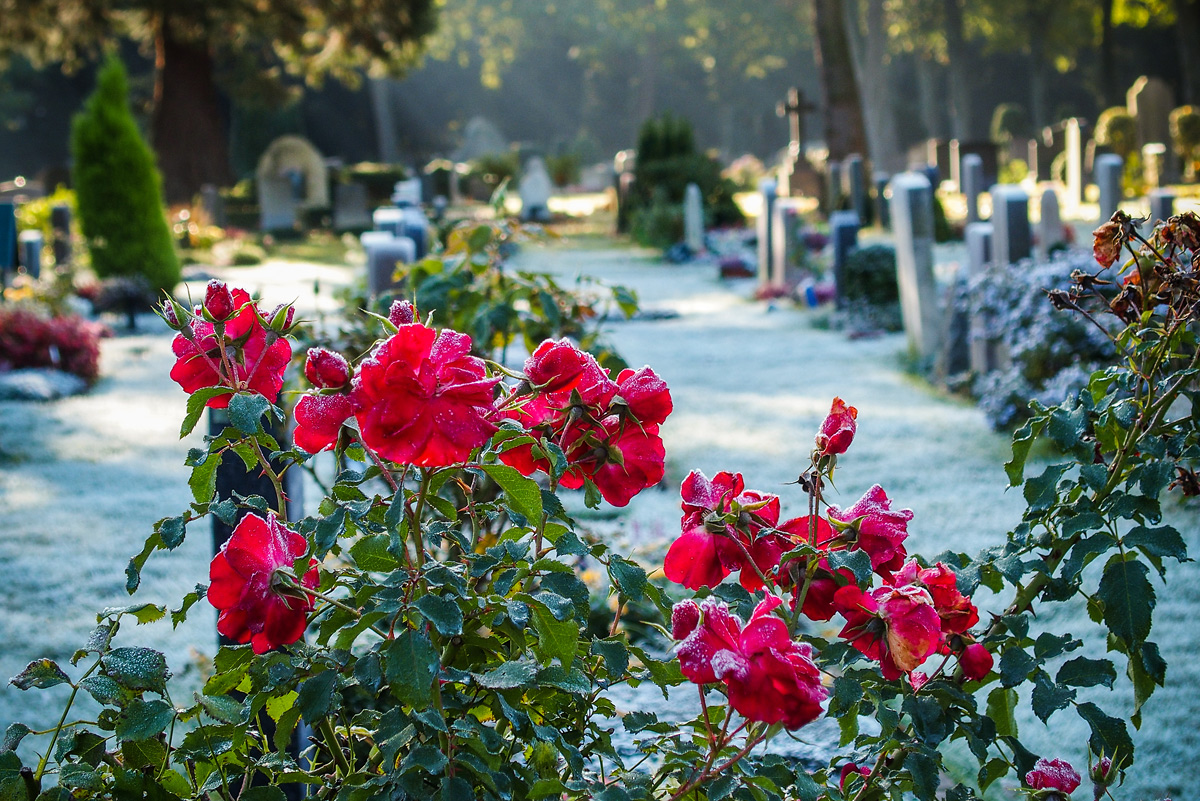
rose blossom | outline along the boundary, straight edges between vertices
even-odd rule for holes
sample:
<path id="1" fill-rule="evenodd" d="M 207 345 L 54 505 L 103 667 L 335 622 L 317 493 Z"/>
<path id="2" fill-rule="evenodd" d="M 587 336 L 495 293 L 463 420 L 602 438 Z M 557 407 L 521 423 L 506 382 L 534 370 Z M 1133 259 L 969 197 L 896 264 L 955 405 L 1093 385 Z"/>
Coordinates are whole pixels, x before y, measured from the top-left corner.
<path id="1" fill-rule="evenodd" d="M 499 379 L 487 377 L 483 360 L 470 355 L 470 337 L 450 330 L 437 331 L 417 323 L 400 326 L 395 334 L 376 347 L 360 366 L 351 397 L 363 442 L 381 456 L 395 462 L 427 467 L 441 467 L 465 461 L 474 449 L 486 443 L 496 429 L 493 390 Z"/>
<path id="2" fill-rule="evenodd" d="M 599 366 L 591 354 L 581 351 L 571 342 L 565 338 L 560 340 L 545 340 L 525 362 L 524 373 L 531 386 L 543 393 L 550 393 L 572 388 L 579 383 L 584 374 Z"/>
<path id="3" fill-rule="evenodd" d="M 992 655 L 983 644 L 976 642 L 966 646 L 959 657 L 959 663 L 965 678 L 971 681 L 979 681 L 986 677 L 992 670 L 994 663 L 994 659 Z"/>
<path id="4" fill-rule="evenodd" d="M 956 574 L 947 566 L 940 562 L 930 568 L 921 568 L 915 559 L 904 564 L 895 576 L 895 583 L 899 585 L 909 584 L 926 588 L 933 600 L 934 606 L 942 622 L 942 631 L 948 634 L 961 634 L 976 624 L 979 619 L 977 610 L 970 600 L 958 591 Z"/>
<path id="5" fill-rule="evenodd" d="M 843 511 L 837 507 L 831 506 L 828 511 L 829 519 L 850 525 L 835 538 L 847 541 L 851 549 L 860 549 L 868 553 L 874 571 L 886 579 L 890 578 L 892 572 L 901 566 L 907 554 L 903 544 L 907 536 L 907 523 L 914 516 L 910 510 L 892 510 L 890 499 L 878 484 L 871 488 L 851 507 Z M 834 544 L 833 549 L 840 547 Z"/>
<path id="6" fill-rule="evenodd" d="M 779 497 L 745 489 L 742 475 L 719 471 L 711 481 L 701 471 L 691 471 L 681 486 L 682 507 L 681 536 L 670 546 L 664 562 L 664 573 L 669 580 L 694 590 L 718 584 L 732 572 L 740 570 L 739 580 L 746 589 L 754 591 L 764 586 L 759 572 L 769 576 L 776 568 L 779 558 L 787 549 L 786 538 L 773 532 L 760 535 L 762 528 L 773 528 L 779 519 Z M 737 517 L 735 523 L 727 523 L 722 519 L 736 511 Z"/>
<path id="7" fill-rule="evenodd" d="M 266 520 L 254 514 L 248 514 L 238 524 L 211 564 L 208 600 L 220 612 L 217 625 L 218 632 L 240 643 L 250 642 L 256 654 L 297 641 L 305 631 L 307 613 L 314 607 L 312 597 L 293 587 L 287 587 L 276 580 L 276 572 L 290 573 L 296 560 L 305 554 L 307 546 L 304 536 L 286 528 L 271 515 Z M 309 561 L 309 568 L 298 582 L 304 587 L 314 589 L 319 585 L 315 559 Z"/>
<path id="8" fill-rule="evenodd" d="M 1068 795 L 1076 789 L 1081 783 L 1081 778 L 1074 768 L 1064 760 L 1039 758 L 1034 768 L 1026 774 L 1025 781 L 1031 788 L 1042 790 L 1053 790 Z"/>
<path id="9" fill-rule="evenodd" d="M 346 385 L 350 379 L 350 367 L 346 359 L 341 354 L 322 348 L 310 348 L 307 353 L 305 367 L 305 375 L 315 387 L 337 389 Z"/>
<path id="10" fill-rule="evenodd" d="M 416 319 L 416 310 L 412 302 L 405 300 L 395 300 L 390 307 L 388 317 L 389 321 L 398 328 L 403 325 L 414 323 Z"/>
<path id="11" fill-rule="evenodd" d="M 827 696 L 809 646 L 792 640 L 783 621 L 771 612 L 782 602 L 778 597 L 770 596 L 758 604 L 744 629 L 738 618 L 730 613 L 727 605 L 708 598 L 699 605 L 700 621 L 677 647 L 682 673 L 697 684 L 723 682 L 732 708 L 749 720 L 781 724 L 790 729 L 800 728 L 818 717 L 822 711 L 821 703 Z M 679 618 L 690 624 L 695 612 L 688 606 Z"/>
<path id="12" fill-rule="evenodd" d="M 816 449 L 820 457 L 842 454 L 849 448 L 856 431 L 857 408 L 846 404 L 841 398 L 835 397 L 829 414 L 824 420 L 816 437 Z"/>
<path id="13" fill-rule="evenodd" d="M 910 585 L 897 587 L 883 586 L 866 594 L 855 585 L 848 585 L 835 592 L 834 602 L 847 621 L 839 636 L 846 639 L 866 657 L 880 661 L 884 679 L 893 680 L 918 667 L 926 658 L 935 652 L 942 638 L 940 621 L 929 594 L 925 589 Z"/>
<path id="14" fill-rule="evenodd" d="M 179 332 L 172 341 L 172 349 L 178 359 L 169 374 L 189 395 L 203 388 L 236 385 L 262 395 L 272 402 L 276 400 L 282 388 L 286 368 L 291 356 L 291 346 L 288 340 L 268 334 L 259 321 L 256 309 L 245 289 L 234 289 L 231 294 L 233 306 L 238 312 L 223 324 L 227 356 L 223 359 L 214 324 L 198 319 L 191 323 L 190 338 Z M 209 399 L 206 405 L 211 408 L 226 408 L 233 394 L 222 394 Z M 227 375 L 227 364 L 232 366 L 234 376 Z M 242 342 L 239 348 L 233 345 Z"/>
<path id="15" fill-rule="evenodd" d="M 312 454 L 334 447 L 343 424 L 353 413 L 353 405 L 349 397 L 343 394 L 306 394 L 296 403 L 295 412 L 296 427 L 293 438 L 295 445 Z"/>

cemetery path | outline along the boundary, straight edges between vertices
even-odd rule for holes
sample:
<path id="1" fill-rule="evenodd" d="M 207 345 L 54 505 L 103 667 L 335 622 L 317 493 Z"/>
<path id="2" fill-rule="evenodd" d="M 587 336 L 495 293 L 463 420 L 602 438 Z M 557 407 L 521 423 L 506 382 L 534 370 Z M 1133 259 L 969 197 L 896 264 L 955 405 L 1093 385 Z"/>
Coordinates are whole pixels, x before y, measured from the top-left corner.
<path id="1" fill-rule="evenodd" d="M 946 549 L 972 553 L 997 542 L 1018 521 L 1023 505 L 1019 492 L 1004 492 L 1008 437 L 989 432 L 980 411 L 965 403 L 939 396 L 901 369 L 902 336 L 857 341 L 812 327 L 808 311 L 750 301 L 752 282 L 720 283 L 713 265 L 670 266 L 632 249 L 574 249 L 563 245 L 521 252 L 518 267 L 554 272 L 565 280 L 584 275 L 633 287 L 651 315 L 610 325 L 610 340 L 633 365 L 650 364 L 670 385 L 676 409 L 662 430 L 668 453 L 667 479 L 660 488 L 641 493 L 625 511 L 580 512 L 580 519 L 653 566 L 678 531 L 678 485 L 689 469 L 743 472 L 748 487 L 782 495 L 785 516 L 800 514 L 804 496 L 792 485 L 835 394 L 859 408 L 859 434 L 838 468 L 836 504 L 847 507 L 875 482 L 883 486 L 896 505 L 914 510 L 910 549 L 932 557 Z M 166 329 L 105 341 L 101 381 L 90 394 L 49 404 L 0 403 L 0 558 L 8 578 L 0 588 L 0 677 L 7 678 L 40 655 L 64 661 L 84 640 L 98 609 L 126 603 L 123 568 L 158 518 L 179 513 L 190 502 L 182 456 L 199 438 L 177 439 L 183 396 L 169 378 L 171 340 Z M 1192 621 L 1200 602 L 1200 573 L 1193 564 L 1175 570 L 1171 594 L 1160 593 L 1156 628 L 1171 679 L 1146 708 L 1138 761 L 1121 798 L 1179 798 L 1200 780 L 1197 764 L 1200 666 Z M 352 270 L 276 262 L 258 267 L 210 271 L 250 289 L 261 288 L 267 303 L 297 298 L 304 316 L 335 309 L 330 290 L 351 280 Z M 151 559 L 138 598 L 172 605 L 206 575 L 211 551 L 207 527 L 199 527 L 177 551 Z M 167 622 L 127 628 L 121 640 L 164 649 L 175 673 L 194 683 L 191 649 L 212 654 L 214 614 L 202 603 L 174 635 Z M 1040 752 L 1085 764 L 1086 727 L 1068 709 L 1053 717 L 1049 729 L 1026 715 L 1021 736 Z M 0 687 L 0 729 L 13 720 L 52 726 L 61 687 L 41 695 Z M 1099 657 L 1104 645 L 1080 608 L 1066 606 L 1042 617 L 1045 629 L 1085 636 L 1085 654 Z M 1088 695 L 1110 709 L 1130 702 L 1098 687 Z M 1179 526 L 1194 549 L 1200 549 L 1200 528 L 1194 517 Z M 660 696 L 617 699 L 626 708 L 663 706 Z M 981 606 L 996 610 L 1002 600 L 980 595 Z M 813 728 L 804 739 L 822 739 L 824 732 Z M 685 711 L 672 700 L 668 715 Z"/>

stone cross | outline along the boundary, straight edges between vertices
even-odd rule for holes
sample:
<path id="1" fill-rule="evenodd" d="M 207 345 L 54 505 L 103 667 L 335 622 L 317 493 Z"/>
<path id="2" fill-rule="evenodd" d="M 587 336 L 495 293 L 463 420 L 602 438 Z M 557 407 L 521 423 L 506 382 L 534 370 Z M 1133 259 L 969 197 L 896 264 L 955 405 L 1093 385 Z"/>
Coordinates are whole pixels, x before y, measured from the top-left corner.
<path id="1" fill-rule="evenodd" d="M 804 113 L 817 110 L 817 106 L 807 101 L 799 88 L 793 87 L 788 90 L 787 99 L 777 104 L 776 111 L 778 117 L 787 117 L 789 121 L 789 148 L 793 153 L 802 154 L 804 150 Z"/>

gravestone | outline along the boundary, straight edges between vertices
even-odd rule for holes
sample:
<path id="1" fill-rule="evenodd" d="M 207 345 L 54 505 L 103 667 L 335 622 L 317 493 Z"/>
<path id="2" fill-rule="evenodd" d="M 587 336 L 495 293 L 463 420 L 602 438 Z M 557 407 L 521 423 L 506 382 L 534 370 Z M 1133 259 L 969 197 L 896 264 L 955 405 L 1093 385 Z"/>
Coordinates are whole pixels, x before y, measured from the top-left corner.
<path id="1" fill-rule="evenodd" d="M 849 201 L 849 208 L 856 212 L 861 225 L 869 224 L 871 217 L 871 207 L 866 180 L 864 158 L 858 154 L 850 154 L 843 163 L 843 190 Z"/>
<path id="2" fill-rule="evenodd" d="M 1126 106 L 1129 113 L 1136 118 L 1140 142 L 1144 145 L 1156 144 L 1169 145 L 1171 142 L 1169 117 L 1171 112 L 1175 107 L 1174 94 L 1169 84 L 1161 78 L 1140 76 L 1126 93 Z M 1162 171 L 1163 183 L 1174 181 L 1177 171 L 1173 151 L 1170 147 L 1164 147 Z"/>
<path id="3" fill-rule="evenodd" d="M 1118 210 L 1123 198 L 1123 187 L 1124 161 L 1119 155 L 1109 153 L 1100 156 L 1096 159 L 1095 174 L 1095 180 L 1099 190 L 1099 222 L 1104 222 L 1110 219 L 1113 213 Z"/>
<path id="4" fill-rule="evenodd" d="M 1038 236 L 1040 252 L 1044 258 L 1048 258 L 1054 250 L 1066 244 L 1066 234 L 1061 219 L 1057 191 L 1052 187 L 1048 187 L 1043 190 L 1040 201 L 1040 218 L 1038 224 Z"/>
<path id="5" fill-rule="evenodd" d="M 966 219 L 968 224 L 980 221 L 978 206 L 979 195 L 984 191 L 985 179 L 983 160 L 978 154 L 968 154 L 963 156 L 960 169 L 962 181 L 961 186 L 966 202 Z"/>
<path id="6" fill-rule="evenodd" d="M 522 202 L 521 219 L 528 221 L 544 222 L 550 219 L 548 204 L 553 190 L 553 182 L 543 159 L 538 156 L 533 156 L 526 163 L 518 187 L 518 192 Z"/>
<path id="7" fill-rule="evenodd" d="M 264 231 L 289 229 L 295 226 L 298 211 L 329 207 L 328 172 L 321 154 L 306 138 L 286 134 L 274 140 L 259 159 L 256 172 L 259 197 L 261 226 Z"/>
<path id="8" fill-rule="evenodd" d="M 617 153 L 614 159 L 614 187 L 616 194 L 616 227 L 617 233 L 625 233 L 629 231 L 631 213 L 631 201 L 634 183 L 635 150 L 625 150 Z"/>
<path id="9" fill-rule="evenodd" d="M 398 181 L 394 184 L 391 199 L 393 205 L 403 208 L 411 206 L 420 206 L 424 196 L 424 188 L 423 183 L 419 177 L 415 177 L 406 180 Z"/>
<path id="10" fill-rule="evenodd" d="M 357 183 L 338 183 L 334 187 L 333 226 L 336 231 L 352 231 L 370 228 L 373 223 L 369 207 L 367 186 Z"/>
<path id="11" fill-rule="evenodd" d="M 831 243 L 833 250 L 833 272 L 835 284 L 838 289 L 836 303 L 838 308 L 844 308 L 845 304 L 843 289 L 846 284 L 845 270 L 848 257 L 857 249 L 857 236 L 861 226 L 861 221 L 856 211 L 835 211 L 830 218 Z"/>
<path id="12" fill-rule="evenodd" d="M 377 297 L 396 287 L 394 276 L 397 264 L 412 264 L 417 258 L 416 244 L 411 238 L 394 236 L 390 231 L 370 231 L 361 235 L 360 239 L 367 256 L 367 276 L 369 293 L 373 297 Z"/>
<path id="13" fill-rule="evenodd" d="M 937 190 L 940 186 L 942 173 L 936 164 L 927 164 L 920 168 L 921 172 L 925 175 L 931 186 L 932 191 L 936 193 Z"/>
<path id="14" fill-rule="evenodd" d="M 1064 147 L 1066 155 L 1065 173 L 1067 210 L 1075 215 L 1083 201 L 1083 166 L 1084 146 L 1081 127 L 1081 121 L 1077 118 L 1072 118 L 1065 121 L 1064 136 Z"/>
<path id="15" fill-rule="evenodd" d="M 504 153 L 510 149 L 507 141 L 501 132 L 492 122 L 481 116 L 477 116 L 469 120 L 463 131 L 463 140 L 461 145 L 451 156 L 452 160 L 459 163 L 473 161 L 485 156 Z"/>
<path id="16" fill-rule="evenodd" d="M 937 354 L 940 322 L 937 293 L 933 270 L 934 221 L 932 185 L 924 173 L 907 172 L 894 177 L 891 182 L 891 214 L 896 243 L 897 273 L 904 326 L 910 347 L 922 361 L 931 359 Z"/>
<path id="17" fill-rule="evenodd" d="M 223 199 L 217 186 L 213 184 L 203 184 L 200 190 L 201 207 L 207 219 L 209 224 L 224 228 L 226 224 Z"/>
<path id="18" fill-rule="evenodd" d="M 891 176 L 884 172 L 875 172 L 873 176 L 874 192 L 873 198 L 875 215 L 875 220 L 882 229 L 891 229 L 890 206 L 887 191 Z"/>
<path id="19" fill-rule="evenodd" d="M 994 185 L 990 191 L 992 202 L 993 243 L 992 252 L 994 263 L 1001 265 L 1014 264 L 1032 255 L 1032 233 L 1028 212 L 1028 196 L 1024 190 L 1014 185 Z"/>
<path id="20" fill-rule="evenodd" d="M 842 164 L 833 160 L 826 164 L 826 177 L 825 210 L 826 216 L 841 208 L 843 199 L 842 186 Z"/>
<path id="21" fill-rule="evenodd" d="M 968 257 L 966 268 L 968 281 L 978 278 L 992 260 L 992 251 L 994 227 L 992 223 L 976 222 L 967 224 L 964 234 L 966 242 Z M 968 324 L 969 358 L 969 369 L 976 374 L 985 374 L 992 371 L 996 366 L 994 355 L 995 344 L 990 339 L 987 332 L 987 319 L 979 314 L 973 314 Z"/>
<path id="22" fill-rule="evenodd" d="M 1142 147 L 1143 178 L 1149 188 L 1158 188 L 1169 182 L 1168 155 L 1169 148 L 1164 143 L 1149 143 Z"/>
<path id="23" fill-rule="evenodd" d="M 684 234 L 684 242 L 694 255 L 704 250 L 704 219 L 702 195 L 699 186 L 694 183 L 689 183 L 686 187 L 683 208 Z"/>
<path id="24" fill-rule="evenodd" d="M 44 237 L 42 231 L 37 229 L 21 231 L 18 237 L 20 256 L 20 261 L 27 275 L 34 279 L 40 278 L 41 262 L 42 251 L 44 246 Z"/>
<path id="25" fill-rule="evenodd" d="M 805 221 L 801 215 L 801 202 L 799 198 L 777 198 L 773 206 L 773 219 L 771 223 L 771 263 L 769 284 L 776 287 L 794 287 L 801 279 L 800 271 L 805 263 L 807 252 L 802 236 Z"/>
<path id="26" fill-rule="evenodd" d="M 771 284 L 774 206 L 777 201 L 776 182 L 769 178 L 762 178 L 758 184 L 761 197 L 761 209 L 756 222 L 758 265 L 758 282 L 760 287 L 765 287 Z"/>
<path id="27" fill-rule="evenodd" d="M 15 204 L 9 201 L 0 201 L 0 285 L 7 284 L 10 279 L 10 274 L 15 270 L 17 249 L 17 233 L 15 215 Z"/>
<path id="28" fill-rule="evenodd" d="M 71 225 L 71 208 L 63 203 L 52 207 L 50 218 L 53 235 L 52 248 L 56 266 L 62 267 L 70 264 L 72 257 L 72 246 L 70 229 Z"/>
<path id="29" fill-rule="evenodd" d="M 983 169 L 983 182 L 980 186 L 988 186 L 997 181 L 999 170 L 999 148 L 994 143 L 987 141 L 969 141 L 951 140 L 949 147 L 950 181 L 964 194 L 964 160 L 969 156 L 977 157 Z"/>
<path id="30" fill-rule="evenodd" d="M 373 212 L 372 219 L 375 230 L 389 233 L 395 238 L 406 238 L 412 241 L 415 249 L 415 259 L 421 259 L 427 254 L 429 237 L 428 221 L 423 212 L 417 206 L 393 207 L 380 207 Z"/>
<path id="31" fill-rule="evenodd" d="M 1174 204 L 1176 197 L 1175 193 L 1166 189 L 1157 189 L 1150 192 L 1148 196 L 1149 202 L 1149 217 L 1148 222 L 1151 227 L 1158 222 L 1167 220 L 1174 215 Z"/>

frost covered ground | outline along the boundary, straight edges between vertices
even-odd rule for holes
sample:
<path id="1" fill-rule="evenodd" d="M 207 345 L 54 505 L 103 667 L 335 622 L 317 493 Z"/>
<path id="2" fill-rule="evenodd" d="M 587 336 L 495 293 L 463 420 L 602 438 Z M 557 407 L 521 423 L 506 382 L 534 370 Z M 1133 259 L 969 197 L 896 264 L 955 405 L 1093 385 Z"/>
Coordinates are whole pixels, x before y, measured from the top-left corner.
<path id="1" fill-rule="evenodd" d="M 639 251 L 559 247 L 527 250 L 518 257 L 521 268 L 549 270 L 568 278 L 583 274 L 636 288 L 646 309 L 677 313 L 675 317 L 614 323 L 609 337 L 633 365 L 649 364 L 669 382 L 676 410 L 663 428 L 669 467 L 663 487 L 639 495 L 624 513 L 586 521 L 647 564 L 657 564 L 678 528 L 678 484 L 689 469 L 742 471 L 749 487 L 782 495 L 785 514 L 799 514 L 804 500 L 794 481 L 834 394 L 859 408 L 859 431 L 853 446 L 838 466 L 836 504 L 849 505 L 872 484 L 881 483 L 897 504 L 914 510 L 910 549 L 931 556 L 948 549 L 972 553 L 1001 540 L 1023 510 L 1020 495 L 1004 491 L 1008 438 L 988 431 L 982 415 L 967 404 L 939 396 L 901 370 L 902 336 L 850 341 L 840 334 L 813 329 L 808 311 L 750 301 L 751 283 L 721 283 L 712 265 L 668 266 Z M 65 660 L 82 641 L 101 607 L 126 603 L 123 568 L 158 518 L 178 513 L 190 501 L 182 458 L 193 442 L 176 439 L 184 396 L 167 376 L 171 362 L 167 332 L 112 339 L 104 344 L 103 378 L 92 394 L 44 405 L 0 403 L 0 556 L 7 578 L 0 586 L 0 676 L 9 677 L 38 655 Z M 1200 782 L 1197 764 L 1200 672 L 1194 619 L 1200 604 L 1200 576 L 1192 564 L 1175 570 L 1169 592 L 1160 592 L 1155 636 L 1170 664 L 1169 683 L 1149 704 L 1139 740 L 1139 762 L 1119 798 L 1148 801 L 1168 795 L 1180 801 Z M 352 277 L 349 270 L 279 263 L 220 271 L 225 278 L 262 293 L 268 304 L 298 298 L 302 311 L 332 310 L 330 289 Z M 151 558 L 139 597 L 171 604 L 206 576 L 211 544 L 201 526 L 176 553 Z M 213 653 L 213 614 L 198 604 L 186 626 L 173 634 L 163 622 L 122 632 L 122 640 L 164 648 L 185 692 L 191 650 Z M 1049 729 L 1027 714 L 1021 734 L 1035 750 L 1083 765 L 1087 730 L 1069 709 L 1053 717 Z M 15 719 L 51 726 L 58 698 L 25 693 L 0 688 L 0 729 Z M 1089 655 L 1098 656 L 1104 644 L 1080 608 L 1067 607 L 1042 618 L 1044 628 L 1086 636 Z M 1195 514 L 1176 521 L 1194 551 L 1200 551 L 1200 531 Z M 1110 709 L 1125 701 L 1100 688 L 1096 700 Z M 630 708 L 662 703 L 651 697 L 629 696 Z M 980 597 L 984 605 L 996 610 L 1000 601 Z M 819 739 L 821 730 L 807 730 L 803 739 Z"/>

